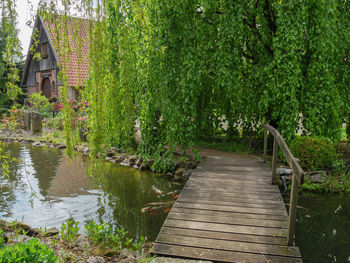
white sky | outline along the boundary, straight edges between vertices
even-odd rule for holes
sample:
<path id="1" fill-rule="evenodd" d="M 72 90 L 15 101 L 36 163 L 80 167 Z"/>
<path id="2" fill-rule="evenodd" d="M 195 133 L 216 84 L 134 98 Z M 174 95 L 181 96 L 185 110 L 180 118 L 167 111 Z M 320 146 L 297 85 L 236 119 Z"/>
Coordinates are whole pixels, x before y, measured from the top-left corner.
<path id="1" fill-rule="evenodd" d="M 36 14 L 37 8 L 39 1 L 40 0 L 17 0 L 16 3 L 16 9 L 18 16 L 18 22 L 17 27 L 19 30 L 19 34 L 18 36 L 21 43 L 22 51 L 22 55 L 26 56 L 29 46 L 31 36 L 32 32 L 33 22 L 31 23 L 31 27 L 29 27 L 26 23 L 29 21 L 33 20 Z"/>

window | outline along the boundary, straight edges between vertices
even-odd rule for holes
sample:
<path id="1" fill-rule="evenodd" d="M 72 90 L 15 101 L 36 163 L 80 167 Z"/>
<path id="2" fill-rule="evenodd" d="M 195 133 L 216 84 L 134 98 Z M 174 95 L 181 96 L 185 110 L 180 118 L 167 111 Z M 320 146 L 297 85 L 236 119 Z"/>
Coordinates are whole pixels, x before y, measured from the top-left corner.
<path id="1" fill-rule="evenodd" d="M 44 58 L 48 57 L 48 43 L 46 42 L 44 43 L 42 43 L 41 46 L 41 57 Z"/>

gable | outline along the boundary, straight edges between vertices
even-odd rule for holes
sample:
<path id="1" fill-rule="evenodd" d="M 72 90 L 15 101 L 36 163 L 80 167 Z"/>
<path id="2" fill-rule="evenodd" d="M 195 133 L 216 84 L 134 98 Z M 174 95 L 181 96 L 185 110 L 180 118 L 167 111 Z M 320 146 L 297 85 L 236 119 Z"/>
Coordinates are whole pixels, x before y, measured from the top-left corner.
<path id="1" fill-rule="evenodd" d="M 33 53 L 32 55 L 29 48 L 28 51 L 22 79 L 21 86 L 26 87 L 35 86 L 35 76 L 36 72 L 55 69 L 58 74 L 59 69 L 57 65 L 61 62 L 65 68 L 69 86 L 83 86 L 83 82 L 88 78 L 89 62 L 88 57 L 89 49 L 88 30 L 89 20 L 69 17 L 67 19 L 68 39 L 70 48 L 69 61 L 65 64 L 62 63 L 60 48 L 62 47 L 62 43 L 58 36 L 63 33 L 63 29 L 57 29 L 56 25 L 62 21 L 62 17 L 57 16 L 54 21 L 43 21 L 39 15 L 36 20 L 34 28 L 38 29 L 40 36 L 40 43 L 35 52 L 42 52 L 41 44 L 47 44 L 47 57 L 43 58 L 38 61 L 33 59 Z M 82 39 L 81 43 L 76 42 L 78 38 Z M 30 47 L 33 45 L 33 39 L 31 39 Z M 63 84 L 58 81 L 58 85 Z"/>
<path id="2" fill-rule="evenodd" d="M 58 61 L 56 53 L 51 42 L 47 31 L 44 26 L 40 17 L 38 16 L 35 22 L 32 37 L 30 43 L 30 47 L 33 46 L 34 44 L 33 38 L 34 30 L 37 30 L 39 39 L 39 43 L 32 54 L 29 47 L 27 55 L 21 84 L 22 87 L 31 87 L 36 86 L 36 81 L 35 76 L 36 72 L 39 72 L 56 69 Z M 40 53 L 45 45 L 46 46 L 47 56 L 40 59 L 34 59 L 33 53 Z"/>

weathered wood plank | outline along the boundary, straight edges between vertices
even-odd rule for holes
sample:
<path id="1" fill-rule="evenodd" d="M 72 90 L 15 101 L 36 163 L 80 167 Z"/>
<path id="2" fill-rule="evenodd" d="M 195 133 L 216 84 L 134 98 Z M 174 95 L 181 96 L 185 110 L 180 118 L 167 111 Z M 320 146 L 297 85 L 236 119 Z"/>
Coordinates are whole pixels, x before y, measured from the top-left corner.
<path id="1" fill-rule="evenodd" d="M 235 206 L 235 204 L 232 204 L 232 206 L 224 206 L 205 204 L 187 203 L 183 203 L 179 201 L 174 204 L 174 207 L 178 207 L 196 209 L 206 210 L 217 211 L 225 211 L 242 213 L 257 214 L 274 215 L 287 216 L 287 213 L 284 207 L 280 207 L 279 209 L 259 208 L 255 208 L 245 207 Z"/>
<path id="2" fill-rule="evenodd" d="M 271 220 L 255 219 L 244 218 L 231 216 L 223 217 L 214 216 L 210 215 L 192 214 L 183 213 L 179 212 L 176 212 L 175 207 L 171 214 L 169 214 L 167 218 L 170 219 L 185 220 L 189 221 L 206 222 L 226 224 L 244 225 L 249 226 L 269 227 L 274 228 L 283 228 L 287 229 L 288 225 L 287 221 L 280 221 L 276 220 L 276 221 Z"/>
<path id="3" fill-rule="evenodd" d="M 204 230 L 219 231 L 226 232 L 243 234 L 260 235 L 276 237 L 276 236 L 281 237 L 287 237 L 287 230 L 285 229 L 270 228 L 258 227 L 246 226 L 230 225 L 211 223 L 200 222 L 184 221 L 175 220 L 170 218 L 165 220 L 164 226 L 173 227 L 179 227 L 184 228 Z"/>
<path id="4" fill-rule="evenodd" d="M 222 193 L 214 191 L 208 191 L 210 190 L 205 191 L 204 189 L 201 191 L 197 189 L 198 190 L 190 189 L 183 189 L 181 193 L 182 194 L 187 194 L 206 197 L 215 198 L 241 198 L 253 200 L 257 200 L 278 201 L 282 201 L 282 197 L 279 195 L 260 195 L 253 193 L 231 192 L 233 193 Z"/>
<path id="5" fill-rule="evenodd" d="M 285 210 L 284 206 L 279 203 L 277 205 L 276 203 L 272 204 L 253 203 L 241 202 L 238 201 L 234 202 L 228 202 L 220 200 L 214 200 L 216 199 L 210 200 L 204 200 L 200 198 L 195 197 L 189 198 L 184 197 L 186 196 L 181 196 L 178 201 L 180 203 L 190 203 L 203 204 L 212 205 L 227 206 L 231 206 L 233 205 L 239 207 L 261 208 L 274 209 L 280 210 L 284 209 Z"/>
<path id="6" fill-rule="evenodd" d="M 290 246 L 280 246 L 264 244 L 253 243 L 234 241 L 220 240 L 214 239 L 193 237 L 163 234 L 161 233 L 157 239 L 157 243 L 169 244 L 176 245 L 189 246 L 197 248 L 203 248 L 224 250 L 236 252 L 253 253 L 259 254 L 280 256 L 295 257 L 300 257 L 300 253 L 298 248 Z"/>
<path id="7" fill-rule="evenodd" d="M 286 257 L 270 256 L 270 255 L 247 253 L 235 252 L 222 250 L 206 249 L 172 245 L 156 243 L 153 248 L 152 252 L 161 255 L 168 255 L 172 256 L 202 259 L 209 260 L 224 262 L 243 262 L 266 263 L 266 262 L 273 263 L 301 263 L 302 261 L 300 258 Z"/>
<path id="8" fill-rule="evenodd" d="M 264 199 L 260 199 L 256 198 L 254 199 L 225 196 L 221 196 L 198 194 L 194 194 L 186 192 L 182 192 L 181 195 L 181 200 L 182 198 L 194 200 L 196 199 L 206 201 L 218 201 L 231 203 L 237 203 L 258 204 L 265 205 L 280 206 L 284 206 L 285 204 L 280 198 L 273 200 Z"/>
<path id="9" fill-rule="evenodd" d="M 278 215 L 270 215 L 256 214 L 240 213 L 234 212 L 220 211 L 204 210 L 187 208 L 175 207 L 173 207 L 171 211 L 175 211 L 179 213 L 186 213 L 190 215 L 194 214 L 207 215 L 221 217 L 233 217 L 238 218 L 257 219 L 266 220 L 283 221 L 287 221 L 289 217 Z"/>
<path id="10" fill-rule="evenodd" d="M 256 243 L 266 244 L 279 245 L 285 246 L 287 243 L 287 239 L 284 237 L 277 237 L 263 236 L 244 234 L 224 232 L 213 231 L 203 230 L 197 230 L 182 228 L 178 228 L 163 226 L 161 233 L 163 234 L 174 235 L 191 236 L 223 240 L 241 241 L 245 242 Z"/>

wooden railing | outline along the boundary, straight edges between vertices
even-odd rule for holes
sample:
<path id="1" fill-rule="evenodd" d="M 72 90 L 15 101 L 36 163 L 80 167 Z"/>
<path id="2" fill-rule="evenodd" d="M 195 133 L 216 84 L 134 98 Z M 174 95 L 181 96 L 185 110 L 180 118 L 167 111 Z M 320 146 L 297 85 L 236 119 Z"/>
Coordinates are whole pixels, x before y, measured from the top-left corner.
<path id="1" fill-rule="evenodd" d="M 278 148 L 280 148 L 292 171 L 292 183 L 290 201 L 289 212 L 288 229 L 287 244 L 292 245 L 294 241 L 295 229 L 296 216 L 298 193 L 298 188 L 300 183 L 304 176 L 304 171 L 300 166 L 298 162 L 291 152 L 286 143 L 278 131 L 270 125 L 264 124 L 264 162 L 268 161 L 267 160 L 267 140 L 268 132 L 274 136 L 273 152 L 272 163 L 272 184 L 276 183 L 275 182 L 276 172 L 276 168 L 278 152 Z"/>

